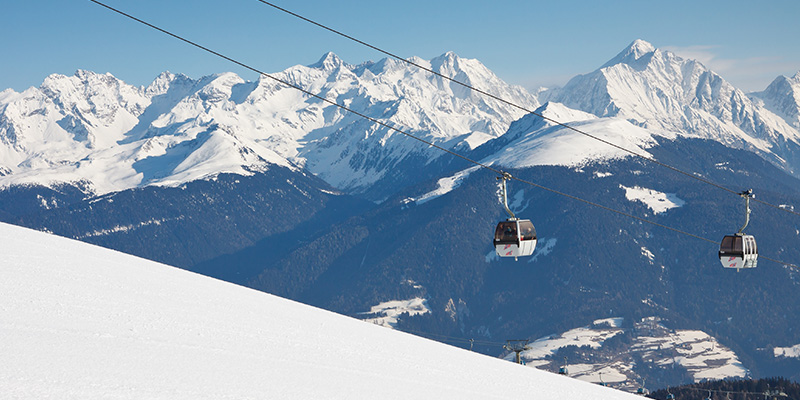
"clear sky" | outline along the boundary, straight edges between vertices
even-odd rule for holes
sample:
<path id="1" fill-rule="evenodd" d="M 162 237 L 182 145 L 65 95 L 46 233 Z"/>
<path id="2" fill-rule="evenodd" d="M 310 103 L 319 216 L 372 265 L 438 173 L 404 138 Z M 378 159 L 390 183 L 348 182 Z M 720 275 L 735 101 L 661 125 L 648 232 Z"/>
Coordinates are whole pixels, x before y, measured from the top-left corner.
<path id="1" fill-rule="evenodd" d="M 561 86 L 572 76 L 593 71 L 637 38 L 702 62 L 745 91 L 763 90 L 777 75 L 794 75 L 800 68 L 800 0 L 725 1 L 683 0 L 528 1 L 424 0 L 384 1 L 344 0 L 270 0 L 276 4 L 406 58 L 416 55 L 428 60 L 450 50 L 462 57 L 478 59 L 507 82 L 533 89 L 539 86 Z M 0 18 L 0 89 L 11 88 L 19 92 L 30 86 L 39 86 L 46 76 L 53 73 L 72 75 L 77 68 L 112 74 L 132 85 L 147 85 L 162 71 L 180 72 L 194 78 L 231 70 L 252 81 L 257 75 L 113 13 L 87 0 L 6 0 Z M 255 0 L 104 0 L 106 3 L 267 72 L 277 72 L 296 64 L 310 65 L 330 50 L 351 64 L 384 58 L 381 54 L 269 7 Z"/>

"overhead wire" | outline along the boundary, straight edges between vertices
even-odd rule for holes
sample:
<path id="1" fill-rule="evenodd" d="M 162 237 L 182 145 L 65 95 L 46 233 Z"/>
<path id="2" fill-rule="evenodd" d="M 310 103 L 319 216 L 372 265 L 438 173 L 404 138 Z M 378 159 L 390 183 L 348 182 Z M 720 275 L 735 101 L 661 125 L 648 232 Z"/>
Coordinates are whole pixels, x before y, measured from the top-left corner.
<path id="1" fill-rule="evenodd" d="M 403 332 L 412 333 L 417 335 L 433 337 L 437 337 L 442 339 L 446 339 L 446 341 L 461 343 L 466 344 L 473 344 L 487 346 L 496 346 L 501 347 L 505 345 L 505 342 L 501 342 L 482 340 L 469 339 L 462 337 L 457 337 L 427 332 L 411 329 L 403 329 Z"/>
<path id="2" fill-rule="evenodd" d="M 616 144 L 544 115 L 535 111 L 463 82 L 440 73 L 432 69 L 383 49 L 335 29 L 265 0 L 256 0 L 259 2 L 316 26 L 381 53 L 397 60 L 408 64 L 480 94 L 541 118 L 547 121 L 628 153 L 691 178 L 738 196 L 739 192 L 692 173 L 684 171 L 678 168 L 637 152 Z M 800 216 L 800 213 L 756 198 L 751 198 L 754 201 L 779 210 Z"/>
<path id="3" fill-rule="evenodd" d="M 94 3 L 116 13 L 207 52 L 267 78 L 297 90 L 309 96 L 370 121 L 381 126 L 461 159 L 470 163 L 491 171 L 501 176 L 508 176 L 514 180 L 575 200 L 646 223 L 663 228 L 717 245 L 716 241 L 658 223 L 587 200 L 516 177 L 484 163 L 477 161 L 414 135 L 396 127 L 328 99 L 289 82 L 255 68 L 251 66 L 152 24 L 97 0 L 88 0 Z M 759 256 L 782 265 L 800 268 L 796 265 L 772 259 L 759 255 Z"/>
<path id="4" fill-rule="evenodd" d="M 265 77 L 299 91 L 309 96 L 317 99 L 346 111 L 396 132 L 462 159 L 502 175 L 502 171 L 499 170 L 482 163 L 474 161 L 462 155 L 406 132 L 379 120 L 345 106 L 339 104 L 332 100 L 309 91 L 287 81 L 276 77 L 197 43 L 161 28 L 96 0 L 88 0 L 117 13 L 147 26 L 219 57 Z"/>

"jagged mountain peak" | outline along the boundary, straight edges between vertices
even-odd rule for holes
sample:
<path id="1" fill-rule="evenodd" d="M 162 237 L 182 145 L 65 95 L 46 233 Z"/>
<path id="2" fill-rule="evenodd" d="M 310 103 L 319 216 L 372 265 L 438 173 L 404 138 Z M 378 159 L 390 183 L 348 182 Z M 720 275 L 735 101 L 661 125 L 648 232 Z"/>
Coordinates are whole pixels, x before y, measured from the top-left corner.
<path id="1" fill-rule="evenodd" d="M 156 96 L 165 94 L 170 88 L 178 84 L 184 85 L 187 83 L 194 84 L 194 80 L 184 74 L 180 73 L 175 74 L 169 71 L 164 71 L 155 78 L 149 85 L 144 88 L 144 92 L 149 96 Z"/>
<path id="2" fill-rule="evenodd" d="M 341 67 L 347 64 L 338 56 L 332 52 L 327 52 L 315 63 L 308 66 L 311 68 L 316 68 L 326 70 L 333 70 Z"/>
<path id="3" fill-rule="evenodd" d="M 87 80 L 85 74 L 78 75 L 77 70 L 74 75 L 70 76 L 55 73 L 48 76 L 43 80 L 42 84 L 38 87 L 39 91 L 52 98 L 58 96 L 58 93 L 67 88 L 73 89 L 79 86 L 86 86 Z"/>
<path id="4" fill-rule="evenodd" d="M 448 51 L 432 59 L 431 62 L 432 65 L 442 65 L 447 64 L 452 65 L 457 63 L 462 59 L 454 51 Z"/>
<path id="5" fill-rule="evenodd" d="M 39 89 L 45 92 L 52 91 L 69 90 L 81 87 L 89 87 L 97 85 L 112 86 L 125 84 L 109 72 L 102 74 L 78 68 L 72 76 L 54 73 L 45 78 Z"/>
<path id="6" fill-rule="evenodd" d="M 439 56 L 434 58 L 430 62 L 432 69 L 448 77 L 455 78 L 459 76 L 479 81 L 475 78 L 499 79 L 486 67 L 479 60 L 473 59 L 463 58 L 451 51 L 449 51 Z"/>
<path id="7" fill-rule="evenodd" d="M 800 164 L 800 155 L 796 149 L 800 144 L 800 133 L 786 116 L 791 114 L 791 110 L 783 112 L 768 109 L 754 101 L 719 75 L 696 60 L 682 58 L 673 53 L 657 49 L 647 42 L 636 40 L 616 57 L 593 72 L 574 77 L 563 88 L 541 93 L 542 100 L 560 102 L 571 108 L 575 108 L 602 117 L 621 117 L 636 125 L 647 128 L 661 135 L 705 138 L 717 141 L 731 147 L 748 149 L 756 152 L 787 171 L 797 171 Z M 779 99 L 782 108 L 786 100 L 784 95 Z"/>
<path id="8" fill-rule="evenodd" d="M 658 49 L 650 43 L 641 39 L 637 39 L 613 58 L 603 65 L 601 68 L 605 68 L 614 65 L 622 63 L 632 65 L 640 64 L 644 61 L 645 63 Z"/>
<path id="9" fill-rule="evenodd" d="M 795 128 L 800 130 L 800 71 L 791 77 L 779 76 L 762 92 L 752 93 L 751 97 L 762 101 L 765 107 L 784 119 Z"/>
<path id="10" fill-rule="evenodd" d="M 640 39 L 635 39 L 628 48 L 642 55 L 655 51 L 657 49 L 652 44 L 644 40 Z"/>

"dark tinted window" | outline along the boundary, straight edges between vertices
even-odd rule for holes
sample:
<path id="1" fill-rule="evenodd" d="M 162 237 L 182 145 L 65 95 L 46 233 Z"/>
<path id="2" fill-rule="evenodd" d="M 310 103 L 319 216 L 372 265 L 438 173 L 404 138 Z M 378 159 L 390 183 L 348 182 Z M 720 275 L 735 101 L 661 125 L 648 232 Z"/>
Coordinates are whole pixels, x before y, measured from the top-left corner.
<path id="1" fill-rule="evenodd" d="M 722 241 L 720 247 L 720 252 L 727 253 L 742 253 L 743 249 L 742 244 L 742 236 L 725 236 Z"/>
<path id="2" fill-rule="evenodd" d="M 720 251 L 723 252 L 728 252 L 732 251 L 733 236 L 725 236 L 722 241 L 720 247 Z"/>
<path id="3" fill-rule="evenodd" d="M 516 242 L 517 240 L 516 221 L 505 221 L 498 224 L 495 233 L 495 241 L 504 242 Z"/>
<path id="4" fill-rule="evenodd" d="M 536 239 L 536 232 L 534 226 L 531 221 L 527 220 L 519 221 L 520 233 L 522 240 L 531 240 Z"/>

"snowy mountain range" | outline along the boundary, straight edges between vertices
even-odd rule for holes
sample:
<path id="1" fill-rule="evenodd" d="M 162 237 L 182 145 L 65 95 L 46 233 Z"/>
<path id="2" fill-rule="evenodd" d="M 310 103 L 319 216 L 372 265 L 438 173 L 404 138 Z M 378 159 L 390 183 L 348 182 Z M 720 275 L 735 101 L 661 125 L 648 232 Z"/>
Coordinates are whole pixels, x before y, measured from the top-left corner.
<path id="1" fill-rule="evenodd" d="M 303 167 L 340 190 L 360 195 L 372 191 L 372 198 L 380 200 L 394 192 L 386 186 L 416 183 L 417 168 L 443 156 L 404 136 L 267 78 L 248 83 L 231 72 L 197 79 L 165 72 L 146 88 L 132 87 L 108 74 L 79 71 L 71 77 L 52 75 L 39 87 L 17 93 L 9 89 L 0 93 L 1 186 L 82 182 L 84 189 L 95 195 L 151 185 L 173 186 L 225 172 L 248 175 L 273 165 L 296 169 Z M 536 111 L 557 121 L 574 125 L 640 152 L 652 136 L 703 138 L 754 151 L 789 172 L 799 170 L 800 76 L 778 78 L 763 92 L 747 95 L 698 62 L 684 59 L 638 39 L 597 71 L 571 79 L 565 87 L 533 94 L 505 83 L 478 62 L 447 53 L 432 60 L 410 59 L 443 75 L 474 86 L 527 109 L 535 109 L 542 101 L 558 103 Z M 522 135 L 504 135 L 511 123 L 525 114 L 519 109 L 476 93 L 407 64 L 389 59 L 350 66 L 330 52 L 314 65 L 290 67 L 275 77 L 444 147 L 468 153 L 493 138 Z M 569 163 L 596 159 L 617 151 L 586 138 L 569 138 L 578 134 L 547 125 L 548 130 L 525 136 L 530 143 L 514 151 L 501 151 L 503 162 L 510 166 Z"/>
<path id="2" fill-rule="evenodd" d="M 78 71 L 73 77 L 51 75 L 40 87 L 16 93 L 8 89 L 0 94 L 0 131 L 2 158 L 0 186 L 81 182 L 90 194 L 97 195 L 150 185 L 173 186 L 222 173 L 250 174 L 276 165 L 296 170 L 302 166 L 338 189 L 362 194 L 381 181 L 395 182 L 398 172 L 417 169 L 408 160 L 429 163 L 445 153 L 431 152 L 420 143 L 265 77 L 250 83 L 229 72 L 196 80 L 165 72 L 146 88 L 135 88 L 107 74 Z M 447 148 L 469 150 L 504 133 L 511 122 L 524 114 L 519 110 L 495 100 L 483 98 L 462 87 L 398 61 L 389 60 L 352 66 L 330 53 L 311 66 L 294 66 L 274 77 Z M 536 99 L 521 88 L 506 84 L 478 62 L 448 53 L 432 60 L 412 60 L 442 74 L 478 87 L 531 109 L 538 105 Z"/>
<path id="3" fill-rule="evenodd" d="M 52 75 L 38 88 L 0 92 L 0 220 L 120 250 L 402 330 L 495 341 L 513 337 L 540 338 L 614 316 L 629 322 L 626 333 L 651 317 L 665 321 L 657 330 L 681 332 L 679 336 L 631 336 L 629 346 L 614 349 L 660 361 L 645 364 L 633 358 L 613 367 L 630 383 L 639 377 L 666 385 L 695 379 L 724 361 L 756 375 L 772 372 L 800 376 L 800 363 L 778 351 L 800 342 L 796 326 L 798 277 L 792 269 L 765 265 L 734 277 L 721 269 L 713 247 L 627 220 L 537 189 L 512 183 L 509 201 L 516 213 L 535 221 L 541 241 L 534 256 L 518 263 L 497 258 L 487 239 L 502 213 L 494 174 L 269 79 L 247 82 L 231 72 L 195 79 L 165 72 L 147 87 L 132 87 L 108 74 L 79 71 L 72 77 Z M 565 87 L 532 94 L 503 82 L 477 61 L 447 53 L 434 59 L 412 61 L 537 112 L 531 115 L 393 59 L 350 65 L 329 52 L 318 63 L 290 68 L 274 76 L 467 157 L 510 170 L 516 176 L 662 223 L 716 239 L 741 226 L 741 202 L 557 124 L 553 120 L 729 186 L 755 189 L 760 197 L 789 208 L 800 205 L 800 182 L 793 175 L 800 171 L 800 78 L 779 77 L 764 92 L 745 94 L 699 63 L 636 41 L 599 69 L 571 80 Z M 755 209 L 749 231 L 757 235 L 762 253 L 791 260 L 800 259 L 800 225 L 771 210 Z M 686 362 L 667 363 L 664 354 L 646 351 L 648 340 L 674 349 Z M 693 344 L 731 350 L 722 358 L 680 350 Z M 581 366 L 589 380 L 607 364 L 586 362 Z M 496 356 L 497 348 L 475 349 Z M 633 369 L 636 361 L 654 370 Z"/>

